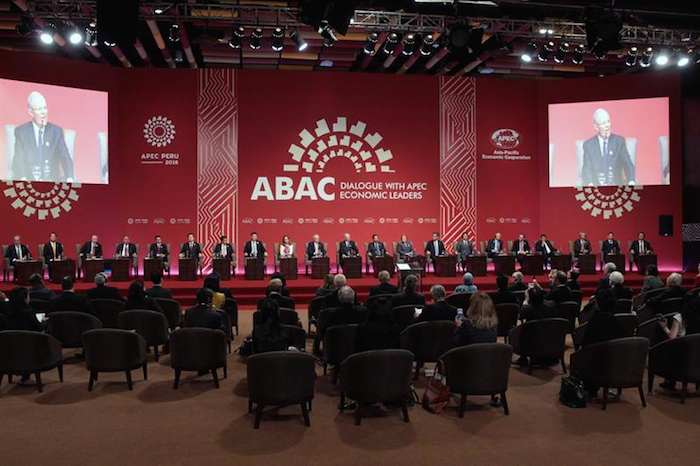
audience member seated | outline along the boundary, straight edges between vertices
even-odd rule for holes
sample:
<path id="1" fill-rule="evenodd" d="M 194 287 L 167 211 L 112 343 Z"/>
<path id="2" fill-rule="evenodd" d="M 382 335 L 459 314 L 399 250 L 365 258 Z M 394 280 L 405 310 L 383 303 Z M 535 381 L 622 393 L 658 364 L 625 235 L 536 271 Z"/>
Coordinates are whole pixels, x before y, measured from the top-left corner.
<path id="1" fill-rule="evenodd" d="M 603 267 L 603 277 L 599 281 L 597 286 L 597 290 L 610 288 L 609 276 L 612 272 L 616 271 L 616 265 L 613 263 L 606 263 Z"/>
<path id="2" fill-rule="evenodd" d="M 329 321 L 328 327 L 338 325 L 355 324 L 365 320 L 365 313 L 361 312 L 365 308 L 356 304 L 356 293 L 352 288 L 346 285 L 340 288 L 337 295 L 339 300 L 339 304 L 336 308 Z"/>
<path id="3" fill-rule="evenodd" d="M 450 305 L 445 301 L 446 295 L 445 288 L 441 285 L 433 285 L 430 290 L 433 303 L 425 306 L 420 315 L 416 320 L 416 322 L 420 322 L 444 320 L 454 321 L 458 309 Z"/>
<path id="4" fill-rule="evenodd" d="M 512 274 L 513 282 L 509 287 L 508 290 L 512 292 L 523 291 L 527 290 L 527 286 L 525 282 L 525 278 L 522 272 L 517 271 Z"/>
<path id="5" fill-rule="evenodd" d="M 494 305 L 491 299 L 486 293 L 478 292 L 471 297 L 470 304 L 463 321 L 455 320 L 455 325 L 458 327 L 455 333 L 454 340 L 455 346 L 464 346 L 476 343 L 489 343 L 496 342 L 497 338 L 497 329 L 498 321 Z"/>
<path id="6" fill-rule="evenodd" d="M 425 305 L 425 297 L 417 291 L 418 285 L 418 278 L 414 275 L 410 274 L 404 280 L 404 292 L 394 295 L 392 299 L 392 306 L 393 308 L 404 305 Z"/>
<path id="7" fill-rule="evenodd" d="M 347 280 L 344 274 L 336 274 L 333 279 L 333 283 L 335 288 L 333 292 L 326 295 L 325 303 L 324 308 L 333 308 L 339 306 L 338 290 L 343 287 L 347 285 Z"/>
<path id="8" fill-rule="evenodd" d="M 210 279 L 207 283 L 214 288 L 209 288 L 212 292 L 217 293 L 222 293 L 226 299 L 235 299 L 232 293 L 229 288 L 224 288 L 220 286 L 221 279 L 220 275 L 216 272 L 212 272 L 206 278 Z"/>
<path id="9" fill-rule="evenodd" d="M 154 298 L 172 299 L 172 294 L 170 290 L 162 286 L 162 274 L 158 272 L 154 272 L 151 276 L 152 287 L 147 289 L 146 293 L 149 297 Z"/>
<path id="10" fill-rule="evenodd" d="M 700 333 L 700 294 L 696 293 L 695 294 L 687 296 L 683 309 L 683 313 L 682 317 L 684 321 L 686 329 L 686 334 L 693 334 Z"/>
<path id="11" fill-rule="evenodd" d="M 545 299 L 559 304 L 566 301 L 572 301 L 571 290 L 566 286 L 567 278 L 565 273 L 561 271 L 557 271 L 554 275 L 550 292 L 545 295 Z"/>
<path id="12" fill-rule="evenodd" d="M 37 319 L 35 314 L 29 305 L 30 297 L 28 290 L 26 288 L 18 287 L 12 290 L 9 294 L 9 299 L 6 306 L 6 310 L 7 330 L 14 330 L 41 331 L 41 326 Z"/>
<path id="13" fill-rule="evenodd" d="M 664 287 L 663 281 L 659 278 L 659 274 L 658 267 L 653 264 L 649 264 L 646 269 L 643 285 L 640 291 L 644 292 Z"/>
<path id="14" fill-rule="evenodd" d="M 327 296 L 335 291 L 334 280 L 334 274 L 327 274 L 324 279 L 323 285 L 316 290 L 315 295 L 318 297 Z"/>
<path id="15" fill-rule="evenodd" d="M 622 273 L 618 271 L 615 271 L 610 274 L 609 280 L 611 285 L 610 289 L 613 295 L 615 300 L 622 299 L 632 299 L 633 295 L 632 290 L 629 288 L 624 286 L 624 277 Z"/>
<path id="16" fill-rule="evenodd" d="M 219 283 L 218 276 L 213 276 L 215 275 L 211 274 L 204 278 L 203 284 L 203 288 L 209 289 L 212 293 L 212 304 L 211 302 L 213 308 L 219 310 L 223 309 L 226 297 L 223 292 L 219 291 Z"/>
<path id="17" fill-rule="evenodd" d="M 67 276 L 62 279 L 61 285 L 62 291 L 56 298 L 54 298 L 51 302 L 50 308 L 51 312 L 64 311 L 73 311 L 91 313 L 92 310 L 89 302 L 84 296 L 76 294 L 74 290 L 74 283 L 72 277 Z"/>
<path id="18" fill-rule="evenodd" d="M 212 299 L 213 295 L 212 291 L 206 288 L 202 288 L 197 292 L 196 299 L 197 304 L 186 311 L 184 321 L 184 327 L 201 327 L 224 331 L 224 321 L 220 313 L 216 312 L 212 307 Z"/>
<path id="19" fill-rule="evenodd" d="M 394 321 L 390 300 L 382 301 L 382 305 L 369 309 L 366 321 L 360 324 L 357 331 L 356 350 L 357 352 L 382 349 L 394 349 L 400 347 L 399 337 L 401 329 Z"/>
<path id="20" fill-rule="evenodd" d="M 568 272 L 568 279 L 566 282 L 566 286 L 572 291 L 580 291 L 581 289 L 578 279 L 580 274 L 578 270 L 573 269 Z"/>
<path id="21" fill-rule="evenodd" d="M 672 273 L 667 277 L 666 284 L 666 290 L 648 299 L 646 304 L 650 306 L 656 306 L 661 302 L 668 299 L 679 298 L 683 298 L 686 294 L 686 290 L 682 288 L 682 275 L 678 273 Z M 657 312 L 663 312 L 660 308 Z"/>
<path id="22" fill-rule="evenodd" d="M 454 293 L 461 294 L 470 294 L 478 292 L 477 286 L 473 283 L 474 279 L 473 275 L 469 272 L 468 272 L 463 275 L 463 284 L 459 285 L 455 288 Z"/>
<path id="23" fill-rule="evenodd" d="M 283 287 L 282 281 L 278 278 L 270 279 L 267 289 L 267 297 L 258 301 L 258 310 L 266 299 L 271 299 L 277 302 L 279 308 L 294 309 L 295 305 L 294 301 L 290 298 L 282 295 Z"/>
<path id="24" fill-rule="evenodd" d="M 259 308 L 257 320 L 253 330 L 253 347 L 254 353 L 261 353 L 273 351 L 283 351 L 288 349 L 292 345 L 284 331 L 280 321 L 279 306 L 275 299 L 265 298 L 259 303 Z"/>
<path id="25" fill-rule="evenodd" d="M 107 285 L 107 276 L 103 273 L 97 273 L 94 278 L 95 287 L 86 292 L 87 297 L 89 300 L 98 299 L 109 299 L 123 301 L 118 289 Z"/>
<path id="26" fill-rule="evenodd" d="M 538 285 L 532 286 L 527 290 L 524 302 L 520 312 L 520 319 L 526 321 L 537 320 L 546 318 L 557 317 L 557 312 L 555 306 L 545 302 L 545 291 Z"/>
<path id="27" fill-rule="evenodd" d="M 279 279 L 281 281 L 282 285 L 281 291 L 278 292 L 282 295 L 286 297 L 290 297 L 290 293 L 287 287 L 287 283 L 286 278 L 282 273 L 278 272 L 274 272 L 270 277 L 271 280 L 275 279 Z M 266 295 L 267 295 L 269 291 L 269 287 L 266 291 Z"/>
<path id="28" fill-rule="evenodd" d="M 30 299 L 35 300 L 39 300 L 48 301 L 52 300 L 55 296 L 54 292 L 45 287 L 43 280 L 39 274 L 32 274 L 29 279 L 30 288 L 29 293 Z"/>
<path id="29" fill-rule="evenodd" d="M 508 283 L 508 277 L 502 274 L 498 274 L 496 282 L 497 286 L 497 291 L 491 294 L 492 301 L 494 302 L 494 305 L 505 303 L 511 303 L 518 304 L 518 299 L 516 294 L 509 290 Z"/>
<path id="30" fill-rule="evenodd" d="M 148 296 L 145 291 L 143 280 L 137 279 L 130 284 L 127 294 L 127 299 L 125 309 L 128 310 L 152 310 L 161 312 L 160 305 Z"/>
<path id="31" fill-rule="evenodd" d="M 395 294 L 399 292 L 398 287 L 389 283 L 391 277 L 389 271 L 383 270 L 378 273 L 378 277 L 379 285 L 376 286 L 370 289 L 369 296 L 372 296 L 384 294 Z"/>

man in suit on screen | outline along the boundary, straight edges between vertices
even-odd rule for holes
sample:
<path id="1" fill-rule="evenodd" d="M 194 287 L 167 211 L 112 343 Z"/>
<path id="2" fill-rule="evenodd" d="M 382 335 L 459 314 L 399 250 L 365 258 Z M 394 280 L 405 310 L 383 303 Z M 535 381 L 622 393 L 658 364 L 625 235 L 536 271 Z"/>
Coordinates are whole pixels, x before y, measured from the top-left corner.
<path id="1" fill-rule="evenodd" d="M 224 235 L 220 237 L 220 242 L 215 245 L 214 250 L 214 256 L 218 258 L 224 258 L 229 260 L 233 259 L 234 250 L 232 245 L 229 242 L 228 237 Z"/>
<path id="2" fill-rule="evenodd" d="M 574 243 L 573 247 L 574 251 L 574 256 L 586 255 L 591 254 L 592 250 L 590 242 L 587 238 L 587 234 L 584 232 L 580 232 L 579 237 Z"/>
<path id="3" fill-rule="evenodd" d="M 494 237 L 488 241 L 487 246 L 487 254 L 489 258 L 500 255 L 503 251 L 504 247 L 503 248 L 503 243 L 500 232 L 497 232 Z"/>
<path id="4" fill-rule="evenodd" d="M 256 232 L 252 232 L 250 238 L 250 240 L 245 243 L 244 248 L 244 256 L 247 258 L 263 258 L 266 254 L 265 248 L 261 241 L 258 240 L 258 236 Z"/>
<path id="5" fill-rule="evenodd" d="M 429 257 L 443 256 L 447 254 L 446 248 L 445 248 L 444 243 L 440 238 L 440 234 L 437 232 L 433 232 L 431 240 L 427 242 L 425 249 L 425 254 Z"/>
<path id="6" fill-rule="evenodd" d="M 604 257 L 608 255 L 617 255 L 621 252 L 620 248 L 619 243 L 614 237 L 614 232 L 609 232 L 606 240 L 603 241 L 602 245 L 602 249 L 601 251 Z"/>
<path id="7" fill-rule="evenodd" d="M 49 241 L 45 243 L 43 249 L 43 253 L 44 259 L 47 264 L 53 260 L 60 260 L 63 256 L 63 246 L 57 239 L 57 234 L 51 231 Z"/>
<path id="8" fill-rule="evenodd" d="M 169 251 L 167 245 L 162 242 L 162 238 L 160 235 L 156 235 L 154 239 L 154 243 L 150 244 L 149 249 L 149 257 L 154 258 L 162 258 L 164 263 L 168 262 Z"/>
<path id="9" fill-rule="evenodd" d="M 80 250 L 80 256 L 84 259 L 88 257 L 101 258 L 103 254 L 102 249 L 102 245 L 98 241 L 98 235 L 92 235 L 90 240 L 83 244 Z"/>
<path id="10" fill-rule="evenodd" d="M 43 95 L 38 92 L 34 91 L 28 95 L 28 112 L 32 120 L 15 128 L 15 139 L 14 156 L 12 160 L 12 178 L 17 180 L 48 181 L 54 182 L 63 181 L 73 181 L 74 173 L 72 160 L 65 141 L 63 128 L 48 122 L 48 110 L 47 103 Z"/>
<path id="11" fill-rule="evenodd" d="M 343 241 L 339 245 L 339 250 L 340 258 L 350 257 L 354 257 L 359 255 L 359 251 L 355 242 L 351 238 L 350 233 L 345 233 Z"/>
<path id="12" fill-rule="evenodd" d="M 31 259 L 31 254 L 29 248 L 25 245 L 21 243 L 21 237 L 17 235 L 13 237 L 13 244 L 7 247 L 5 255 L 12 265 L 15 261 L 19 261 Z"/>
<path id="13" fill-rule="evenodd" d="M 551 258 L 557 251 L 557 250 L 550 241 L 545 234 L 541 234 L 540 239 L 536 242 L 535 247 L 535 252 L 544 256 L 544 265 L 548 266 L 551 260 Z"/>
<path id="14" fill-rule="evenodd" d="M 372 234 L 372 241 L 368 245 L 367 249 L 367 253 L 370 258 L 377 257 L 382 257 L 386 255 L 385 247 L 383 242 L 381 242 L 378 234 Z"/>
<path id="15" fill-rule="evenodd" d="M 137 249 L 135 244 L 131 243 L 128 236 L 124 236 L 122 242 L 117 245 L 115 252 L 115 257 L 127 258 L 131 258 L 137 254 Z"/>
<path id="16" fill-rule="evenodd" d="M 195 241 L 195 237 L 193 233 L 189 233 L 187 238 L 187 242 L 183 243 L 180 250 L 180 256 L 184 258 L 194 258 L 198 260 L 203 256 L 201 245 Z"/>
<path id="17" fill-rule="evenodd" d="M 312 241 L 307 244 L 306 251 L 306 256 L 309 261 L 316 257 L 326 257 L 326 250 L 324 244 L 320 240 L 318 233 L 312 236 Z"/>
<path id="18" fill-rule="evenodd" d="M 637 240 L 633 241 L 631 245 L 630 252 L 634 257 L 640 256 L 641 255 L 654 254 L 654 251 L 649 241 L 645 239 L 645 232 L 639 232 Z"/>
<path id="19" fill-rule="evenodd" d="M 582 183 L 586 186 L 630 185 L 635 184 L 635 168 L 627 149 L 625 137 L 611 133 L 611 123 L 609 114 L 605 109 L 599 108 L 593 113 L 593 125 L 596 135 L 583 143 L 583 154 Z"/>

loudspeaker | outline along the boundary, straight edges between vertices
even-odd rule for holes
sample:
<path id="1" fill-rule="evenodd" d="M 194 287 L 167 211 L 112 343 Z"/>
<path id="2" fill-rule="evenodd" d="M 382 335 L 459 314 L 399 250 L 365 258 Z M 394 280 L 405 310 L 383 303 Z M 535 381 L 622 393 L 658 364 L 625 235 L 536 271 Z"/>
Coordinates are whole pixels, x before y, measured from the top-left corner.
<path id="1" fill-rule="evenodd" d="M 673 215 L 659 215 L 659 236 L 673 236 Z"/>
<path id="2" fill-rule="evenodd" d="M 138 27 L 139 0 L 97 0 L 97 21 L 98 35 L 100 43 L 132 45 L 137 37 Z"/>

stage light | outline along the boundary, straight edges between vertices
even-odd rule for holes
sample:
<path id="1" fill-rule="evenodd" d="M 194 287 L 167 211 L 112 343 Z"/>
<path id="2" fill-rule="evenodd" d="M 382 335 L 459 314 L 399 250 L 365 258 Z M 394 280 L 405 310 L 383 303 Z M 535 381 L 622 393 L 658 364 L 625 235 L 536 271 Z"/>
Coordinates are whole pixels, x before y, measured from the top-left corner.
<path id="1" fill-rule="evenodd" d="M 547 33 L 547 28 L 541 28 L 540 27 L 539 32 L 541 35 L 546 35 Z"/>
<path id="2" fill-rule="evenodd" d="M 553 44 L 554 43 L 550 41 L 550 42 L 541 47 L 540 48 L 538 53 L 537 54 L 538 61 L 545 62 L 549 59 L 550 55 L 550 48 L 549 43 Z"/>
<path id="3" fill-rule="evenodd" d="M 521 55 L 521 60 L 527 63 L 531 62 L 535 56 L 539 56 L 539 48 L 535 42 L 530 42 L 527 46 L 525 50 Z"/>
<path id="4" fill-rule="evenodd" d="M 240 49 L 243 38 L 245 34 L 245 30 L 243 26 L 237 26 L 233 31 L 231 38 L 228 40 L 228 44 L 231 48 L 236 49 Z"/>
<path id="5" fill-rule="evenodd" d="M 111 48 L 116 46 L 116 42 L 106 40 L 102 43 L 106 46 Z"/>
<path id="6" fill-rule="evenodd" d="M 532 60 L 531 56 L 527 54 L 523 53 L 521 56 L 521 60 L 527 63 L 530 63 Z"/>
<path id="7" fill-rule="evenodd" d="M 39 37 L 40 41 L 44 44 L 47 45 L 51 45 L 55 42 L 53 37 L 55 32 L 55 28 L 53 26 L 49 25 L 40 32 Z"/>
<path id="8" fill-rule="evenodd" d="M 635 45 L 628 50 L 627 58 L 626 56 L 625 62 L 626 66 L 631 67 L 635 66 L 637 62 L 638 53 L 638 49 Z"/>
<path id="9" fill-rule="evenodd" d="M 416 46 L 415 34 L 410 33 L 406 35 L 403 41 L 403 47 L 402 54 L 408 56 L 412 55 L 415 52 Z"/>
<path id="10" fill-rule="evenodd" d="M 667 51 L 661 51 L 656 57 L 654 61 L 656 65 L 661 67 L 666 66 L 669 62 L 670 58 Z"/>
<path id="11" fill-rule="evenodd" d="M 539 29 L 539 33 L 542 35 L 550 35 L 554 34 L 554 30 L 551 28 L 544 27 L 540 27 Z"/>
<path id="12" fill-rule="evenodd" d="M 368 55 L 374 55 L 375 53 L 375 47 L 378 40 L 378 34 L 375 32 L 371 32 L 367 37 L 363 50 L 364 53 Z"/>
<path id="13" fill-rule="evenodd" d="M 386 40 L 384 45 L 383 50 L 387 55 L 391 55 L 395 49 L 398 43 L 399 39 L 399 37 L 397 33 L 392 32 L 388 36 Z"/>
<path id="14" fill-rule="evenodd" d="M 551 52 L 553 51 L 555 47 L 555 43 L 552 41 L 550 40 L 544 43 L 544 49 L 549 52 Z"/>
<path id="15" fill-rule="evenodd" d="M 180 35 L 181 33 L 180 28 L 178 24 L 172 24 L 169 29 L 168 37 L 169 41 L 175 43 L 180 41 Z"/>
<path id="16" fill-rule="evenodd" d="M 318 29 L 318 33 L 323 37 L 324 41 L 324 47 L 332 47 L 335 43 L 337 41 L 337 37 L 334 31 L 327 21 L 323 20 L 321 24 Z"/>
<path id="17" fill-rule="evenodd" d="M 308 47 L 308 43 L 300 36 L 298 31 L 294 31 L 291 35 L 291 38 L 294 42 L 296 47 L 299 52 L 306 50 Z"/>
<path id="18" fill-rule="evenodd" d="M 421 55 L 425 56 L 429 56 L 432 52 L 436 45 L 434 37 L 432 34 L 428 34 L 423 38 L 420 50 Z"/>
<path id="19" fill-rule="evenodd" d="M 276 52 L 281 52 L 284 47 L 284 30 L 280 27 L 276 27 L 272 33 L 272 44 L 271 49 Z"/>
<path id="20" fill-rule="evenodd" d="M 154 14 L 159 15 L 163 14 L 164 13 L 164 9 L 158 7 L 154 9 Z"/>
<path id="21" fill-rule="evenodd" d="M 251 34 L 249 45 L 251 49 L 256 50 L 260 49 L 262 45 L 263 30 L 259 27 L 256 27 Z"/>
<path id="22" fill-rule="evenodd" d="M 84 43 L 86 46 L 95 47 L 99 44 L 97 38 L 98 36 L 95 22 L 91 22 L 85 29 L 85 41 Z"/>
<path id="23" fill-rule="evenodd" d="M 76 46 L 82 44 L 84 41 L 83 33 L 77 28 L 74 28 L 69 31 L 68 35 L 68 39 L 71 44 Z"/>
<path id="24" fill-rule="evenodd" d="M 677 56 L 677 63 L 676 63 L 678 67 L 685 67 L 690 63 L 690 59 L 691 51 L 686 52 L 688 53 L 683 52 L 679 52 Z"/>

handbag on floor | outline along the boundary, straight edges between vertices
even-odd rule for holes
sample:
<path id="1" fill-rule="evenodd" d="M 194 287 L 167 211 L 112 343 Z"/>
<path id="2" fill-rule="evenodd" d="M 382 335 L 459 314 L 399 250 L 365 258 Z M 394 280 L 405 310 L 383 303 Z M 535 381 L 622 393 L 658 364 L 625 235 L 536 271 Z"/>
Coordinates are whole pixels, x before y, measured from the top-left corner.
<path id="1" fill-rule="evenodd" d="M 562 376 L 559 397 L 560 402 L 566 406 L 573 408 L 585 408 L 587 403 L 586 400 L 586 391 L 583 382 L 579 379 L 573 376 Z"/>
<path id="2" fill-rule="evenodd" d="M 438 364 L 432 377 L 429 378 L 423 395 L 422 402 L 423 408 L 432 413 L 436 414 L 440 414 L 450 401 L 450 392 L 448 387 L 445 383 L 445 379 L 440 370 L 440 364 Z"/>

